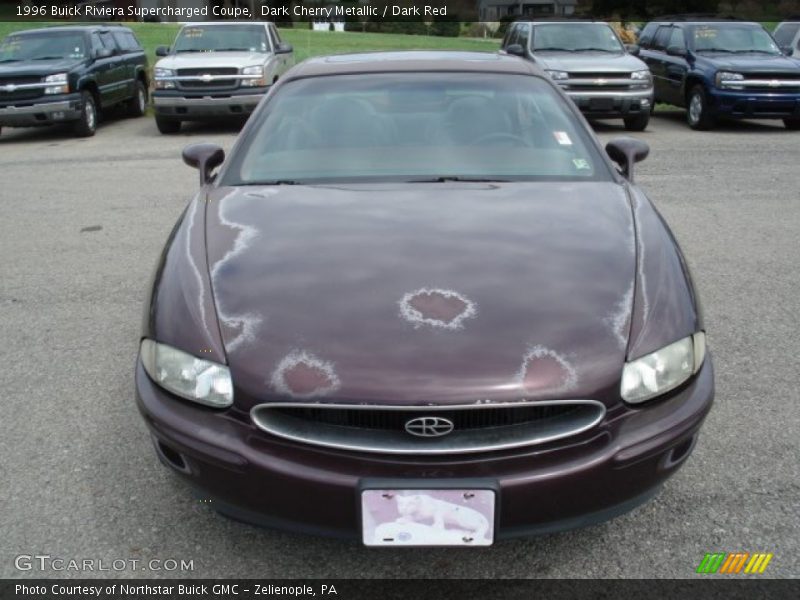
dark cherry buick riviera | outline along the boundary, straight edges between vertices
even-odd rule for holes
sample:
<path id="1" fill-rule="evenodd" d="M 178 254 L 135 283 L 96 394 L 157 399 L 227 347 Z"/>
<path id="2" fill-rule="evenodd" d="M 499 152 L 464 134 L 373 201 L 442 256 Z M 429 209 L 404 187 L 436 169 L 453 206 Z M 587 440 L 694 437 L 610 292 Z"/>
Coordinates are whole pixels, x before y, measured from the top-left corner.
<path id="1" fill-rule="evenodd" d="M 253 114 L 227 159 L 217 145 L 197 144 L 184 149 L 183 160 L 200 171 L 201 187 L 172 232 L 155 271 L 136 370 L 137 399 L 162 462 L 189 481 L 221 513 L 240 520 L 319 534 L 359 537 L 367 546 L 490 545 L 495 539 L 575 528 L 612 518 L 651 498 L 690 455 L 714 395 L 713 366 L 706 350 L 702 317 L 685 259 L 663 218 L 633 181 L 633 166 L 649 154 L 645 143 L 629 138 L 614 140 L 603 150 L 578 110 L 538 66 L 514 57 L 477 53 L 405 52 L 337 56 L 309 60 L 287 72 Z"/>

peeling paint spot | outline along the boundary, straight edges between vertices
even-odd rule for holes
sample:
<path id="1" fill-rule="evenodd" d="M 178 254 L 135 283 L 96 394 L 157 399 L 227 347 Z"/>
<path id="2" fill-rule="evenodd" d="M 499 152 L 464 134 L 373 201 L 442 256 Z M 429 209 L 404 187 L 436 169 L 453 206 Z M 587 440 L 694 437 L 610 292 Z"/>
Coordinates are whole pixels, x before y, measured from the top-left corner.
<path id="1" fill-rule="evenodd" d="M 418 327 L 423 324 L 441 328 L 454 330 L 463 327 L 463 321 L 476 315 L 477 307 L 473 302 L 457 292 L 450 290 L 421 288 L 421 289 L 405 294 L 399 303 L 401 316 Z"/>
<path id="2" fill-rule="evenodd" d="M 338 389 L 340 385 L 340 381 L 334 370 L 332 363 L 324 361 L 309 353 L 304 351 L 295 350 L 281 360 L 274 372 L 271 379 L 272 386 L 280 393 L 296 398 L 305 399 L 326 395 Z"/>
<path id="3" fill-rule="evenodd" d="M 544 390 L 552 392 L 564 392 L 573 389 L 577 383 L 577 375 L 573 366 L 561 355 L 556 352 L 541 345 L 538 345 L 530 348 L 525 355 L 520 369 L 517 375 L 517 380 L 525 390 Z"/>
<path id="4" fill-rule="evenodd" d="M 613 313 L 603 320 L 611 328 L 612 332 L 617 339 L 619 346 L 623 351 L 627 348 L 629 328 L 633 302 L 634 287 L 633 282 L 628 290 L 616 304 Z"/>
<path id="5" fill-rule="evenodd" d="M 236 222 L 227 217 L 229 200 L 236 192 L 232 192 L 219 200 L 218 215 L 221 223 L 239 232 L 231 249 L 218 261 L 214 264 L 211 270 L 211 276 L 212 284 L 216 287 L 218 283 L 219 274 L 228 262 L 232 261 L 248 248 L 259 233 L 258 229 L 249 225 Z M 217 313 L 219 318 L 226 326 L 240 332 L 227 345 L 227 351 L 233 351 L 241 344 L 255 340 L 255 332 L 263 321 L 262 317 L 256 313 L 234 314 L 229 313 L 224 304 L 224 298 L 217 296 Z"/>

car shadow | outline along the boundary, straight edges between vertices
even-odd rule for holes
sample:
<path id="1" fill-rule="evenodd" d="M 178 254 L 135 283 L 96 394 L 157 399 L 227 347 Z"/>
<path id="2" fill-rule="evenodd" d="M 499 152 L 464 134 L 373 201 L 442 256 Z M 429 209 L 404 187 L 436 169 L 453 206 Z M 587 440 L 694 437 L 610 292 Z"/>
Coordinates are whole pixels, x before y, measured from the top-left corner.
<path id="1" fill-rule="evenodd" d="M 74 132 L 72 123 L 58 124 L 33 127 L 15 128 L 3 127 L 0 133 L 0 144 L 7 143 L 35 141 L 39 142 L 54 142 L 67 140 L 84 141 L 91 139 L 91 137 L 77 137 Z M 96 135 L 104 135 L 104 130 L 112 125 L 133 119 L 126 114 L 122 107 L 114 107 L 102 113 L 98 121 Z"/>
<path id="2" fill-rule="evenodd" d="M 794 133 L 784 127 L 783 121 L 779 119 L 769 120 L 745 120 L 721 119 L 710 132 L 716 133 L 729 134 L 779 132 Z M 686 121 L 686 117 L 684 111 L 680 110 L 668 110 L 664 111 L 655 111 L 654 118 L 670 121 L 685 127 L 687 131 L 691 131 Z M 651 120 L 651 126 L 655 122 Z"/>
<path id="3" fill-rule="evenodd" d="M 243 118 L 233 118 L 231 119 L 221 119 L 210 121 L 184 121 L 178 134 L 173 135 L 193 136 L 198 135 L 211 135 L 218 134 L 222 135 L 229 134 L 238 135 L 247 120 Z M 153 126 L 155 129 L 155 123 L 153 120 Z"/>

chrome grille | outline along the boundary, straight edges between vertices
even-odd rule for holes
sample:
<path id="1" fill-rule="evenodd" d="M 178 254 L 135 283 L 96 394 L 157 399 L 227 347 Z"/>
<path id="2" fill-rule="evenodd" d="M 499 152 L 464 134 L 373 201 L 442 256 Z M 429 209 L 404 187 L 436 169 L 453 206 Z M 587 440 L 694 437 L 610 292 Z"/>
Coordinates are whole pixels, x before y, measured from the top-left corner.
<path id="1" fill-rule="evenodd" d="M 43 78 L 37 77 L 0 78 L 0 102 L 7 102 L 33 100 L 41 97 L 44 93 L 44 85 L 41 84 Z M 6 85 L 7 86 L 26 86 L 11 91 L 7 91 Z"/>
<path id="2" fill-rule="evenodd" d="M 631 80 L 631 72 L 600 73 L 568 72 L 569 79 L 563 82 L 571 91 L 608 91 L 633 89 L 635 85 L 640 85 L 644 82 Z"/>
<path id="3" fill-rule="evenodd" d="M 457 406 L 390 406 L 293 403 L 269 403 L 256 406 L 251 411 L 251 419 L 261 429 L 276 436 L 313 445 L 374 453 L 438 455 L 484 452 L 538 444 L 577 434 L 597 425 L 605 414 L 604 404 L 589 400 L 556 401 L 461 405 Z M 407 422 L 421 417 L 437 417 L 446 419 L 453 423 L 453 433 L 437 438 L 421 438 L 410 435 L 405 428 Z"/>
<path id="4" fill-rule="evenodd" d="M 227 79 L 218 79 L 217 76 L 232 75 L 239 75 L 238 68 L 228 67 L 220 67 L 218 68 L 196 68 L 178 69 L 176 73 L 178 80 L 178 87 L 182 89 L 195 90 L 218 90 L 235 88 L 238 84 L 238 78 L 234 77 Z M 214 80 L 204 81 L 197 78 L 206 75 L 214 76 Z M 190 77 L 193 79 L 181 80 L 182 77 Z"/>

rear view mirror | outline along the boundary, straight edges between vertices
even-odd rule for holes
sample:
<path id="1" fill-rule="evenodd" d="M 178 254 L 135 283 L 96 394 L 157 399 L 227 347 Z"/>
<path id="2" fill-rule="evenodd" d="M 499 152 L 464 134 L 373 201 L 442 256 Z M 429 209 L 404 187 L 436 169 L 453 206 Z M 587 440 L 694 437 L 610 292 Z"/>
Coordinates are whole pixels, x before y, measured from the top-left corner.
<path id="1" fill-rule="evenodd" d="M 101 59 L 110 57 L 113 55 L 113 51 L 111 49 L 107 48 L 101 48 L 95 52 L 95 58 Z"/>
<path id="2" fill-rule="evenodd" d="M 277 47 L 275 51 L 276 54 L 281 54 L 292 53 L 293 51 L 293 46 L 290 44 L 284 43 L 280 43 Z"/>
<path id="3" fill-rule="evenodd" d="M 640 54 L 640 46 L 636 44 L 627 44 L 625 47 L 629 54 L 633 55 L 634 56 L 639 56 Z"/>
<path id="4" fill-rule="evenodd" d="M 182 157 L 185 163 L 190 166 L 199 170 L 201 186 L 212 181 L 211 172 L 224 161 L 225 155 L 224 150 L 216 144 L 204 143 L 188 145 L 182 152 Z"/>
<path id="5" fill-rule="evenodd" d="M 666 53 L 671 56 L 681 57 L 685 57 L 689 54 L 685 47 L 677 46 L 670 46 L 666 49 Z"/>
<path id="6" fill-rule="evenodd" d="M 168 55 L 169 53 L 169 47 L 167 46 L 162 46 L 164 45 L 156 47 L 155 52 L 156 56 L 163 57 Z"/>
<path id="7" fill-rule="evenodd" d="M 630 182 L 634 183 L 634 171 L 633 167 L 635 163 L 640 162 L 647 158 L 650 150 L 649 146 L 646 142 L 630 137 L 621 137 L 611 140 L 606 146 L 606 151 L 609 157 L 623 169 L 623 174 Z"/>
<path id="8" fill-rule="evenodd" d="M 523 47 L 519 44 L 511 44 L 505 49 L 506 53 L 512 55 L 521 57 L 525 57 L 525 51 Z"/>

